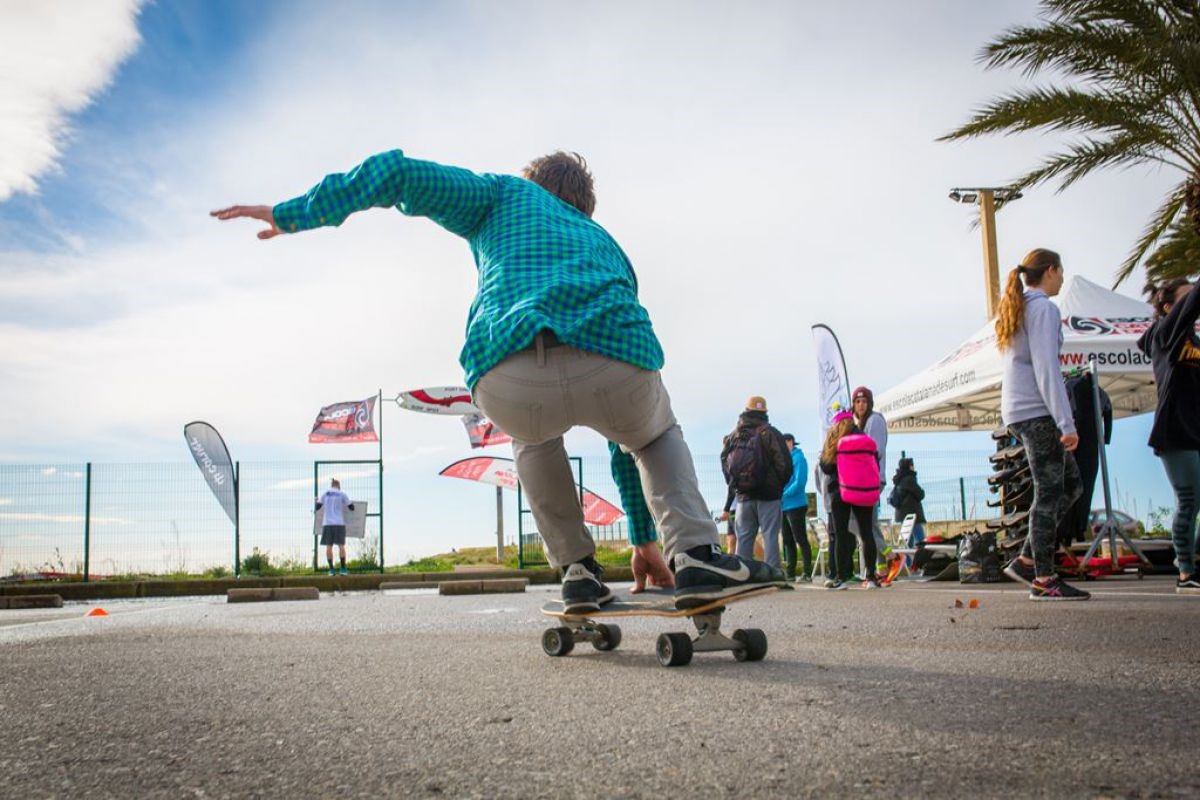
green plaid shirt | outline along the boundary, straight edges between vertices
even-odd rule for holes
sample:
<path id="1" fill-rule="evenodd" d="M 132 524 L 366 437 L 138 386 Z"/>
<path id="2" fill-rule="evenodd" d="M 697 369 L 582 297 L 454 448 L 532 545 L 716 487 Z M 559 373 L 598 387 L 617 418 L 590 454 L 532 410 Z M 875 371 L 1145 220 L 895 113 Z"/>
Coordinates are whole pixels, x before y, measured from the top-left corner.
<path id="1" fill-rule="evenodd" d="M 529 345 L 538 331 L 549 328 L 566 344 L 650 370 L 662 369 L 663 353 L 645 309 L 637 301 L 637 280 L 628 258 L 609 234 L 583 213 L 527 180 L 509 176 L 473 173 L 467 170 L 409 158 L 395 150 L 372 156 L 348 173 L 329 175 L 304 195 L 278 204 L 273 209 L 277 227 L 288 233 L 341 224 L 351 213 L 373 207 L 394 207 L 406 215 L 427 217 L 468 242 L 478 269 L 478 291 L 469 311 L 465 343 L 459 357 L 469 386 L 509 355 Z"/>
<path id="2" fill-rule="evenodd" d="M 657 541 L 657 535 L 653 520 L 645 500 L 638 470 L 633 457 L 620 449 L 616 443 L 609 441 L 610 461 L 611 474 L 617 487 L 626 516 L 628 538 L 631 545 L 640 545 Z"/>

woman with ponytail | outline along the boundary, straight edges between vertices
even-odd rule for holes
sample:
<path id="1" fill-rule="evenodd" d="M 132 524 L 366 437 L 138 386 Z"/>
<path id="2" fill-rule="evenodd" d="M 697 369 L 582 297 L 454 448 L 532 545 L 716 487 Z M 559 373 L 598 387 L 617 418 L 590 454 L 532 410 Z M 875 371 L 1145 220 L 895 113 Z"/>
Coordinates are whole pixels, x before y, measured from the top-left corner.
<path id="1" fill-rule="evenodd" d="M 1058 525 L 1081 492 L 1080 473 L 1071 453 L 1079 443 L 1060 367 L 1062 336 L 1060 311 L 1049 299 L 1059 293 L 1063 284 L 1063 269 L 1060 256 L 1051 250 L 1034 249 L 1009 274 L 995 324 L 997 343 L 1004 365 L 1000 410 L 1004 422 L 1023 442 L 1034 486 L 1034 498 L 1029 517 L 1029 532 L 1020 555 L 1004 570 L 1012 578 L 1030 585 L 1030 599 L 1038 601 L 1088 600 L 1090 594 L 1064 583 L 1057 575 L 1053 563 Z"/>
<path id="2" fill-rule="evenodd" d="M 1157 388 L 1157 405 L 1149 443 L 1161 461 L 1176 495 L 1177 507 L 1172 528 L 1172 536 L 1179 573 L 1175 592 L 1182 594 L 1200 594 L 1200 583 L 1195 566 L 1197 500 L 1200 495 L 1200 340 L 1195 329 L 1200 310 L 1200 292 L 1186 280 L 1176 279 L 1147 287 L 1155 320 L 1139 341 L 1139 346 L 1152 362 Z"/>

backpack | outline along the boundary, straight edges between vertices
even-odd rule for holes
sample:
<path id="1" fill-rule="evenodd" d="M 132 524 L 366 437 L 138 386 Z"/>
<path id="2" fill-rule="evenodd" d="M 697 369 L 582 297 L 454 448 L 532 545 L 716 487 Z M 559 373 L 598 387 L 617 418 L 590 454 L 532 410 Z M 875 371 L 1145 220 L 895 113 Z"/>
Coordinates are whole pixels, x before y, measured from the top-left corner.
<path id="1" fill-rule="evenodd" d="M 769 479 L 769 469 L 767 461 L 766 444 L 763 440 L 764 427 L 740 427 L 726 439 L 724 451 L 722 455 L 722 465 L 727 484 L 740 494 L 753 493 L 763 488 Z"/>
<path id="2" fill-rule="evenodd" d="M 973 531 L 964 535 L 958 544 L 957 557 L 959 569 L 959 579 L 961 583 L 989 583 L 1002 581 L 1000 559 L 995 531 Z"/>
<path id="3" fill-rule="evenodd" d="M 839 488 L 842 501 L 848 505 L 874 507 L 878 502 L 882 490 L 876 444 L 872 438 L 864 434 L 848 434 L 838 442 L 836 460 Z"/>

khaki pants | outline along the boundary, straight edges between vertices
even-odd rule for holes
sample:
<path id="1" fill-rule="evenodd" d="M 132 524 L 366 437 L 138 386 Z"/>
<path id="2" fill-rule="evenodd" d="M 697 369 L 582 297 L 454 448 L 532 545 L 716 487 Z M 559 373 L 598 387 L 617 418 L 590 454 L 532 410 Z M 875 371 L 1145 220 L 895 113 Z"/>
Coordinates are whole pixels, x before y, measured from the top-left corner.
<path id="1" fill-rule="evenodd" d="M 661 534 L 667 558 L 697 545 L 717 545 L 717 529 L 700 492 L 692 458 L 674 416 L 659 373 L 563 345 L 544 347 L 538 347 L 514 353 L 488 372 L 474 386 L 474 400 L 487 416 L 512 437 L 517 472 L 552 565 L 561 568 L 595 553 L 595 544 L 585 526 L 577 487 L 563 443 L 563 434 L 576 425 L 588 426 L 632 454 L 638 468 L 647 505 Z"/>

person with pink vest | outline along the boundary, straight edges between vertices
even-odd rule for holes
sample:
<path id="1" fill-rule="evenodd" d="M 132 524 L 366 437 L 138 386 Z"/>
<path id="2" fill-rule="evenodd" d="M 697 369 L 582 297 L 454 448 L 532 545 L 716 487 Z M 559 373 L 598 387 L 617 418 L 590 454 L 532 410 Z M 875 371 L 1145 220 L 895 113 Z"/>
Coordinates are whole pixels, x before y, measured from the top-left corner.
<path id="1" fill-rule="evenodd" d="M 864 564 L 868 565 L 862 588 L 877 590 L 882 584 L 873 567 L 877 558 L 876 545 L 871 534 L 871 516 L 879 499 L 880 487 L 877 453 L 874 441 L 867 435 L 856 432 L 853 416 L 850 412 L 842 412 L 835 416 L 826 436 L 820 459 L 820 469 L 828 477 L 833 521 L 829 551 L 834 564 L 833 577 L 824 584 L 828 589 L 845 589 L 853 578 L 853 556 L 856 538 L 849 528 L 852 515 L 860 531 L 866 532 L 861 539 Z"/>

